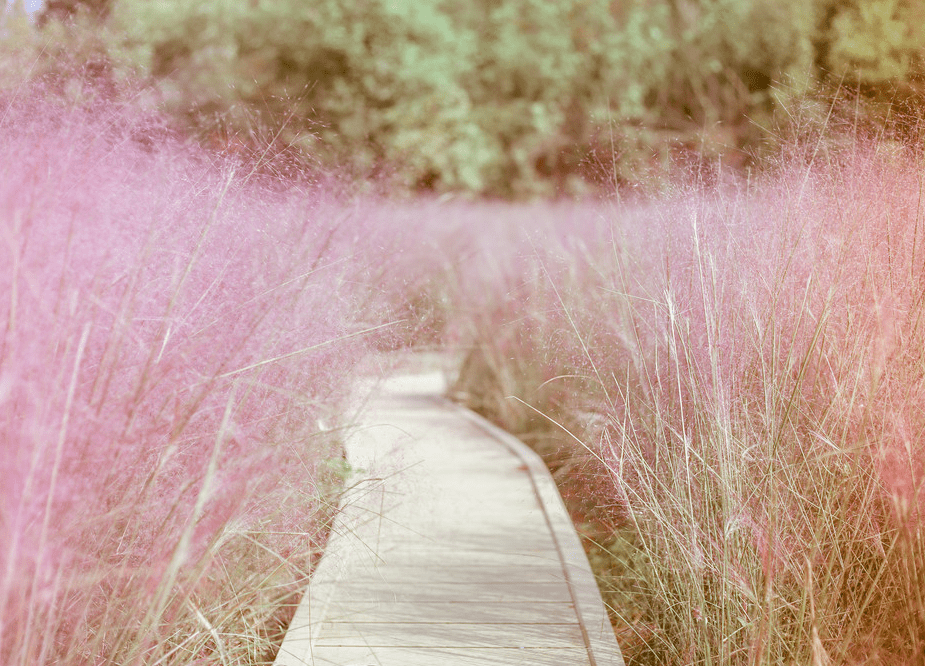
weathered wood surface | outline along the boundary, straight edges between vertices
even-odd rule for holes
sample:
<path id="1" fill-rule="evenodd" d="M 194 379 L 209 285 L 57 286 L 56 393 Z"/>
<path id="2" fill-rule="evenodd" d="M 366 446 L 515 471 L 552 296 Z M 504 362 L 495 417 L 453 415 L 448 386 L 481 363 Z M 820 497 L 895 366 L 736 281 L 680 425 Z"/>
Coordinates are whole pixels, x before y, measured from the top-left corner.
<path id="1" fill-rule="evenodd" d="M 329 544 L 297 611 L 276 660 L 276 666 L 453 666 L 499 664 L 622 666 L 623 662 L 583 550 L 554 484 L 541 460 L 521 443 L 472 414 L 439 397 L 443 388 L 440 374 L 398 377 L 381 386 L 363 412 L 362 425 L 347 443 L 347 458 L 358 473 L 338 515 Z"/>

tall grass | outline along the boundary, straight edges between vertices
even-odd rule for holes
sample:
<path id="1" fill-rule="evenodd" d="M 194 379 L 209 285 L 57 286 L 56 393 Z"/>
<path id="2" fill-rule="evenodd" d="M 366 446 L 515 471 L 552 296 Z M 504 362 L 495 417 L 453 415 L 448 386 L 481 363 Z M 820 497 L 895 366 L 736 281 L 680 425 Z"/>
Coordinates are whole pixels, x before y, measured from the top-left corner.
<path id="1" fill-rule="evenodd" d="M 657 202 L 612 205 L 540 205 L 512 210 L 495 204 L 343 204 L 317 187 L 274 179 L 250 160 L 209 156 L 184 144 L 155 116 L 88 96 L 77 106 L 25 89 L 0 109 L 0 476 L 0 663 L 151 664 L 263 663 L 270 660 L 289 607 L 323 543 L 330 491 L 337 483 L 337 445 L 331 432 L 350 372 L 369 346 L 381 349 L 403 344 L 469 350 L 457 388 L 459 395 L 554 458 L 558 478 L 576 478 L 586 516 L 621 534 L 628 595 L 613 611 L 629 663 L 917 663 L 925 650 L 925 542 L 922 519 L 923 347 L 923 165 L 913 149 L 875 141 L 847 141 L 840 148 L 796 150 L 762 179 L 681 189 Z M 395 318 L 408 320 L 386 337 L 379 326 Z"/>
<path id="2" fill-rule="evenodd" d="M 514 429 L 526 427 L 525 416 L 541 412 L 574 434 L 573 447 L 586 452 L 613 482 L 596 500 L 634 527 L 641 616 L 621 620 L 625 654 L 631 663 L 736 664 L 921 663 L 925 648 L 925 540 L 922 511 L 925 374 L 923 363 L 923 167 L 917 154 L 901 146 L 858 141 L 827 151 L 794 151 L 773 175 L 751 182 L 680 191 L 670 200 L 601 212 L 602 223 L 569 221 L 559 239 L 534 243 L 531 268 L 520 274 L 520 290 L 482 288 L 494 300 L 474 329 L 479 351 L 464 368 L 461 386 L 471 396 L 495 396 L 494 416 Z"/>
<path id="3" fill-rule="evenodd" d="M 328 430 L 339 421 L 332 408 L 347 389 L 348 372 L 360 358 L 383 312 L 367 289 L 359 218 L 312 186 L 283 185 L 258 177 L 250 164 L 208 156 L 183 144 L 155 117 L 130 106 L 91 100 L 75 106 L 30 84 L 0 108 L 0 530 L 0 663 L 8 665 L 261 663 L 272 658 L 274 634 L 285 621 L 278 610 L 304 580 L 322 544 L 329 493 L 336 484 L 337 443 Z"/>

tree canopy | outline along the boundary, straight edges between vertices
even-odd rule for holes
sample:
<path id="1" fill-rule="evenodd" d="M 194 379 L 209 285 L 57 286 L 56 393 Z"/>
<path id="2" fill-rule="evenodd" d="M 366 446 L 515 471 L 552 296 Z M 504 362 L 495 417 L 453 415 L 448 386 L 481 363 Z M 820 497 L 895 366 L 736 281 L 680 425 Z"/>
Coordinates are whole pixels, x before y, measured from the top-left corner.
<path id="1" fill-rule="evenodd" d="M 876 120 L 884 105 L 914 113 L 925 67 L 925 2 L 918 0 L 485 0 L 454 2 L 447 0 L 160 0 L 52 0 L 41 18 L 46 60 L 87 61 L 115 76 L 140 74 L 156 84 L 174 113 L 202 136 L 277 142 L 322 166 L 362 175 L 379 174 L 401 188 L 509 197 L 578 193 L 594 187 L 601 178 L 617 184 L 643 181 L 679 155 L 722 156 L 728 164 L 742 164 L 780 134 L 774 128 L 798 100 L 839 89 L 855 91 L 865 103 L 865 118 Z"/>

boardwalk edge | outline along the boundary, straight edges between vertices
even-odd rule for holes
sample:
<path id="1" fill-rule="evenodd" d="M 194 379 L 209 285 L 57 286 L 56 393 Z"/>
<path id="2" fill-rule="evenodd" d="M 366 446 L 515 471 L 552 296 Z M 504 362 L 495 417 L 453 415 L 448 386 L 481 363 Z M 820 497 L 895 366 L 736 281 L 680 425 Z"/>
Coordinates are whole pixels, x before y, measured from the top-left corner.
<path id="1" fill-rule="evenodd" d="M 519 439 L 476 413 L 446 398 L 441 398 L 440 402 L 459 413 L 485 433 L 501 443 L 521 459 L 531 477 L 536 493 L 558 545 L 564 571 L 573 593 L 576 609 L 588 650 L 589 658 L 593 666 L 624 666 L 624 661 L 595 579 L 586 555 L 563 500 L 548 469 L 540 456 Z"/>

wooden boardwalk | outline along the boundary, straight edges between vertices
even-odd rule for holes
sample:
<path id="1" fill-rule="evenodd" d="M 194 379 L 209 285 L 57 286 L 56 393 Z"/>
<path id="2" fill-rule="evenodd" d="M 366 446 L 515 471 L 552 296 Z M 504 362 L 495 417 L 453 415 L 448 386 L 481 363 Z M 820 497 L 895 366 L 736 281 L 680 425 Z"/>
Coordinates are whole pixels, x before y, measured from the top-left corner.
<path id="1" fill-rule="evenodd" d="M 461 666 L 491 664 L 622 666 L 623 662 L 584 553 L 553 482 L 541 460 L 522 443 L 441 397 L 443 376 L 435 373 L 394 378 L 381 387 L 363 412 L 362 425 L 347 443 L 348 462 L 360 471 L 346 497 L 327 548 L 291 624 L 276 661 L 276 666 Z"/>

